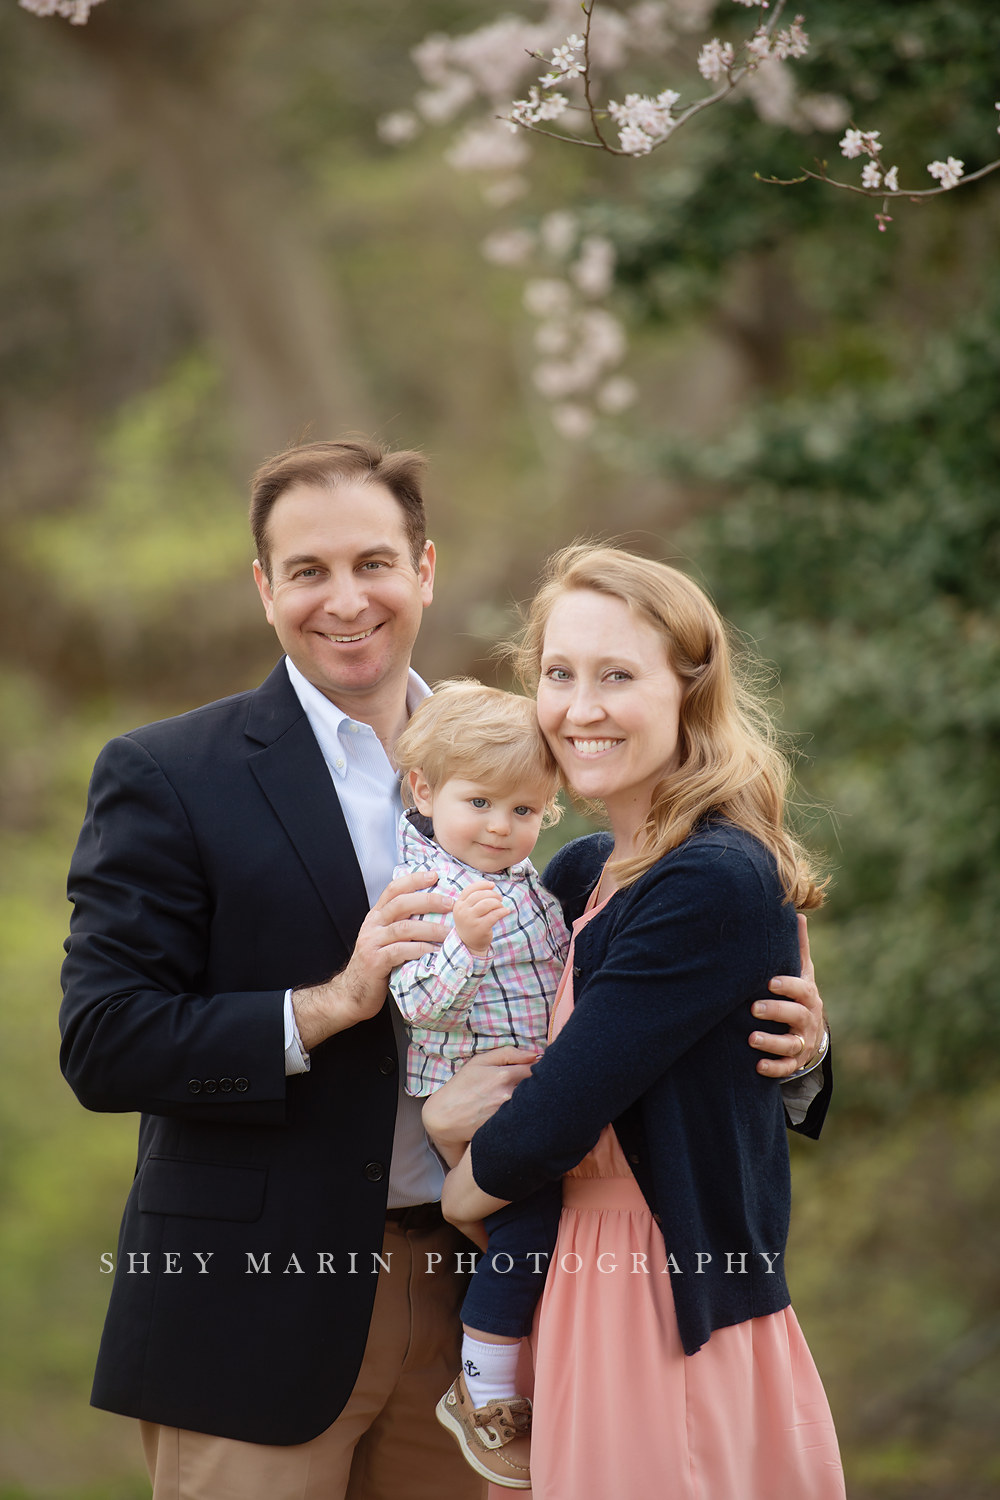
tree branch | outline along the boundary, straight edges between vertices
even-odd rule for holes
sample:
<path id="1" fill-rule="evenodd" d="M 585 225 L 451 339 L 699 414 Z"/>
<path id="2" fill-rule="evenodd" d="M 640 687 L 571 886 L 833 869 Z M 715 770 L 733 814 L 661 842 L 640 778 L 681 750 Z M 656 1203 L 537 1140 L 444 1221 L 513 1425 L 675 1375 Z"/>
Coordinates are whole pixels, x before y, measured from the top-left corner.
<path id="1" fill-rule="evenodd" d="M 954 191 L 958 188 L 978 180 L 1000 168 L 1000 158 L 975 172 L 962 177 L 951 187 L 939 186 L 933 189 L 915 190 L 900 189 L 888 192 L 881 188 L 867 188 L 841 182 L 828 176 L 825 169 L 826 163 L 821 164 L 822 169 L 819 173 L 803 168 L 803 176 L 792 179 L 779 179 L 772 177 L 763 177 L 760 173 L 754 172 L 755 178 L 765 184 L 786 186 L 799 184 L 809 179 L 820 181 L 827 185 L 870 198 L 886 200 L 907 198 L 914 201 Z"/>

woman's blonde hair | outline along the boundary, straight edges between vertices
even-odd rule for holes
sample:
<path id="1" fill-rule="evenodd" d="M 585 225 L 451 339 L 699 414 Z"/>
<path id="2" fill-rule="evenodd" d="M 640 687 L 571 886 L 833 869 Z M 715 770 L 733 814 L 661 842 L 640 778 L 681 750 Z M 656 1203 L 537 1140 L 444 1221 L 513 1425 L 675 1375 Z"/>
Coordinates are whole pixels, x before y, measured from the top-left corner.
<path id="1" fill-rule="evenodd" d="M 434 692 L 417 707 L 394 748 L 397 765 L 403 774 L 402 793 L 404 802 L 413 805 L 407 773 L 418 769 L 435 790 L 452 777 L 467 777 L 501 793 L 527 783 L 547 788 L 543 827 L 552 826 L 562 814 L 555 800 L 561 783 L 561 773 L 539 727 L 534 699 L 483 685 L 474 678 L 449 680 L 436 684 Z"/>
<path id="2" fill-rule="evenodd" d="M 565 548 L 549 560 L 539 589 L 531 603 L 521 639 L 503 650 L 527 691 L 537 690 L 545 630 L 554 604 L 569 591 L 590 591 L 622 600 L 636 617 L 652 625 L 664 638 L 668 661 L 685 686 L 680 709 L 679 762 L 655 789 L 643 840 L 635 856 L 614 861 L 609 871 L 620 885 L 632 884 L 670 850 L 678 846 L 707 815 L 716 812 L 755 837 L 774 854 L 783 888 L 796 908 L 810 911 L 825 899 L 806 852 L 783 824 L 790 768 L 775 742 L 775 732 L 762 698 L 745 678 L 734 671 L 733 652 L 724 622 L 702 590 L 678 570 L 613 547 L 584 543 Z"/>

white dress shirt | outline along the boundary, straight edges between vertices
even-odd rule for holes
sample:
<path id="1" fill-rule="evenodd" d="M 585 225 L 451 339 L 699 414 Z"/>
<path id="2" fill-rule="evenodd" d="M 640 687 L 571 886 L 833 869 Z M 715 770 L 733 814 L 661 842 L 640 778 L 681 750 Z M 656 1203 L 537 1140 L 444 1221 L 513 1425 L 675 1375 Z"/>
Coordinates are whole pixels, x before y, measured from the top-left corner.
<path id="1" fill-rule="evenodd" d="M 287 672 L 330 771 L 358 860 L 371 907 L 391 880 L 396 862 L 397 825 L 402 809 L 398 775 L 370 725 L 354 721 L 313 686 L 286 656 Z M 445 1173 L 422 1128 L 421 1101 L 406 1094 L 404 1086 L 408 1040 L 405 1024 L 391 997 L 389 1001 L 398 1054 L 398 1100 L 390 1170 L 387 1207 L 396 1208 L 440 1200 Z M 309 1060 L 300 1045 L 290 991 L 285 995 L 285 1074 L 301 1073 L 309 1070 Z M 411 669 L 406 701 L 408 713 L 431 692 L 425 682 Z"/>

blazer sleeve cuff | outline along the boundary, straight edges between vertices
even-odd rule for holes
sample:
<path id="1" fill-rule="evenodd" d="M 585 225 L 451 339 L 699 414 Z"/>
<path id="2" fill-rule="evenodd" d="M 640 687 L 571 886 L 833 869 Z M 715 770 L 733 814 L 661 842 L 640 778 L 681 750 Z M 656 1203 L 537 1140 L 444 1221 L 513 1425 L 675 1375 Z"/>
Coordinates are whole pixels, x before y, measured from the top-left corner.
<path id="1" fill-rule="evenodd" d="M 218 1123 L 284 1123 L 286 1091 L 283 1034 L 284 991 L 174 997 L 148 992 L 132 993 L 64 1041 L 62 1062 L 65 1076 L 84 1108 L 102 1112 L 134 1112 Z"/>

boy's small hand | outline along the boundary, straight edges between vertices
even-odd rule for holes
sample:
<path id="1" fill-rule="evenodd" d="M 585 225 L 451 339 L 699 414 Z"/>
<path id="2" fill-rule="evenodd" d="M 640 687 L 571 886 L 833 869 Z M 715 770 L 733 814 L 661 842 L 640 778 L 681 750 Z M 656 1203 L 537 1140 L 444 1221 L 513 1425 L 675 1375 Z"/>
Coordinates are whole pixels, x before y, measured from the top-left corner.
<path id="1" fill-rule="evenodd" d="M 466 888 L 456 900 L 453 910 L 456 931 L 468 950 L 478 956 L 484 956 L 489 952 L 494 925 L 511 910 L 491 882 L 485 881 L 475 883 Z"/>

